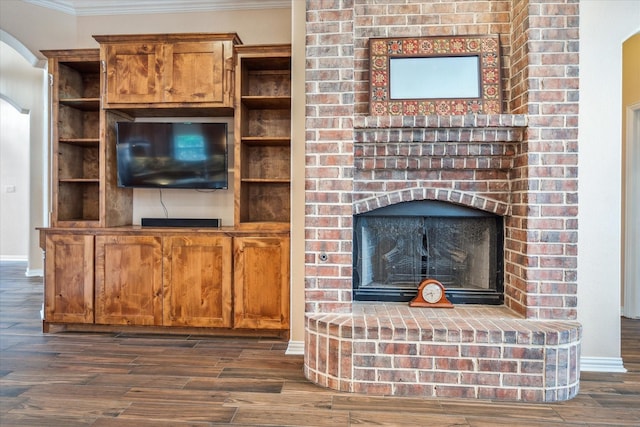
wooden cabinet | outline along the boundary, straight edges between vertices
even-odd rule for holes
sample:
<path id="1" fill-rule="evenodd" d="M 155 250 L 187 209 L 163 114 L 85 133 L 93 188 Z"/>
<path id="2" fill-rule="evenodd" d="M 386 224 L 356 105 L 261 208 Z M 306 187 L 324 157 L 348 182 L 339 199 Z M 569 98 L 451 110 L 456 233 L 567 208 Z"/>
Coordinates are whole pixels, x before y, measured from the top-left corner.
<path id="1" fill-rule="evenodd" d="M 101 44 L 101 56 L 106 68 L 104 108 L 150 108 L 159 109 L 195 107 L 200 108 L 231 108 L 233 104 L 233 45 L 240 42 L 236 34 L 214 34 L 199 33 L 195 34 L 150 35 L 121 35 L 93 36 Z M 229 113 L 229 110 L 218 110 L 218 114 Z"/>
<path id="2" fill-rule="evenodd" d="M 95 261 L 96 259 L 95 288 L 96 309 L 95 314 L 95 323 L 115 325 L 162 325 L 162 249 L 161 238 L 157 236 L 140 234 L 136 235 L 96 235 Z"/>
<path id="3" fill-rule="evenodd" d="M 42 230 L 42 245 L 46 252 L 45 273 L 45 331 L 52 324 L 92 324 L 96 327 L 138 326 L 267 330 L 285 334 L 289 327 L 289 240 L 291 169 L 291 45 L 242 46 L 236 34 L 188 34 L 126 35 L 94 36 L 101 49 L 45 50 L 51 75 L 52 227 Z M 234 116 L 234 227 L 224 230 L 149 229 L 132 226 L 133 190 L 117 186 L 116 122 L 148 117 L 193 117 Z"/>
<path id="4" fill-rule="evenodd" d="M 133 227 L 118 227 L 75 231 L 68 229 L 43 229 L 42 245 L 45 250 L 45 315 L 44 330 L 48 331 L 50 324 L 80 324 L 198 328 L 213 328 L 280 331 L 286 333 L 289 328 L 289 238 L 287 232 L 267 233 L 249 233 L 230 230 L 213 232 L 197 232 L 193 230 L 159 229 L 146 230 Z"/>
<path id="5" fill-rule="evenodd" d="M 234 326 L 240 328 L 281 329 L 289 329 L 289 239 L 282 237 L 239 237 L 234 239 Z"/>
<path id="6" fill-rule="evenodd" d="M 106 79 L 105 84 L 105 108 L 112 104 L 149 103 L 155 103 L 162 102 L 162 87 L 160 71 L 155 65 L 161 61 L 161 45 L 153 43 L 141 44 L 122 44 L 106 45 L 103 50 L 103 60 L 105 64 Z"/>
<path id="7" fill-rule="evenodd" d="M 163 303 L 164 307 L 163 326 L 232 327 L 232 297 L 232 238 L 225 236 L 201 236 L 190 234 L 163 238 L 163 280 L 164 284 Z"/>
<path id="8" fill-rule="evenodd" d="M 95 49 L 42 51 L 49 59 L 48 65 L 51 78 L 51 90 L 52 208 L 51 225 L 61 227 L 89 227 L 131 224 L 132 190 L 117 187 L 114 173 L 112 177 L 108 175 L 115 167 L 115 147 L 108 146 L 107 115 L 100 108 L 100 70 L 99 51 Z"/>
<path id="9" fill-rule="evenodd" d="M 237 227 L 257 229 L 288 229 L 290 220 L 291 138 L 291 52 L 290 45 L 266 45 L 264 46 L 236 46 L 237 59 L 236 73 L 235 150 L 235 223 Z"/>
<path id="10" fill-rule="evenodd" d="M 49 322 L 78 323 L 94 323 L 94 236 L 89 234 L 54 234 L 46 235 L 45 242 L 45 277 L 44 312 L 45 332 Z"/>

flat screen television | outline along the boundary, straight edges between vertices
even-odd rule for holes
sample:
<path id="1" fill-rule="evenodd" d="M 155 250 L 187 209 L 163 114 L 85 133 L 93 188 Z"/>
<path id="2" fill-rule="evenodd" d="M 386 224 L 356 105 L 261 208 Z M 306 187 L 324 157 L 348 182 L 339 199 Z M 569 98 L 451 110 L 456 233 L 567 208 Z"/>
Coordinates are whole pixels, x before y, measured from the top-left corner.
<path id="1" fill-rule="evenodd" d="M 118 185 L 122 187 L 145 188 L 221 189 L 228 189 L 228 135 L 226 123 L 211 123 L 125 122 L 116 122 L 117 144 L 117 173 Z"/>

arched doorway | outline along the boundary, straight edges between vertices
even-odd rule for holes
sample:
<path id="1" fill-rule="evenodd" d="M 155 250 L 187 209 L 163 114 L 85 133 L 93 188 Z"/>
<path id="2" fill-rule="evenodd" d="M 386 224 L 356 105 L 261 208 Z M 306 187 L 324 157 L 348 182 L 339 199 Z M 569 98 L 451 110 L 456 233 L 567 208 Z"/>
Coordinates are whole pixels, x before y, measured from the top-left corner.
<path id="1" fill-rule="evenodd" d="M 29 213 L 29 140 L 30 136 L 29 125 L 29 115 L 27 111 L 22 110 L 13 103 L 0 96 L 0 233 L 0 260 L 26 261 L 28 257 Z"/>
<path id="2" fill-rule="evenodd" d="M 623 142 L 622 146 L 623 150 L 623 228 L 623 316 L 631 318 L 640 318 L 640 253 L 640 32 L 623 42 Z"/>
<path id="3" fill-rule="evenodd" d="M 9 101 L 13 105 L 19 105 L 19 109 L 28 111 L 28 140 L 26 144 L 28 152 L 28 163 L 23 167 L 29 178 L 23 182 L 28 186 L 25 190 L 28 197 L 28 208 L 18 214 L 28 222 L 28 229 L 25 238 L 27 242 L 27 276 L 39 276 L 43 274 L 43 262 L 42 251 L 39 245 L 39 234 L 37 227 L 47 226 L 48 198 L 48 125 L 46 116 L 47 88 L 46 71 L 42 68 L 46 63 L 38 59 L 19 41 L 4 31 L 0 29 L 0 87 L 2 87 L 2 98 Z M 12 218 L 17 217 L 16 212 L 12 211 Z M 5 187 L 0 187 L 0 191 L 6 191 Z M 16 192 L 20 188 L 16 184 Z"/>

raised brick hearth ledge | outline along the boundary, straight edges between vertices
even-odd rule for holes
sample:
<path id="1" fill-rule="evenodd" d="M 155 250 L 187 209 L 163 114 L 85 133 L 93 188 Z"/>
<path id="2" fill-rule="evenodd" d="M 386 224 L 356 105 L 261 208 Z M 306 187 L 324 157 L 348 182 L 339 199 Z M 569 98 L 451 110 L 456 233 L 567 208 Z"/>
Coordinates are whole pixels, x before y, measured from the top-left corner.
<path id="1" fill-rule="evenodd" d="M 353 313 L 307 314 L 305 365 L 305 376 L 315 383 L 336 390 L 374 395 L 471 398 L 536 402 L 549 402 L 567 400 L 576 396 L 579 388 L 579 363 L 581 332 L 581 325 L 575 321 L 533 320 L 521 318 L 507 308 L 492 306 L 457 306 L 451 309 L 410 308 L 406 303 L 353 303 Z"/>

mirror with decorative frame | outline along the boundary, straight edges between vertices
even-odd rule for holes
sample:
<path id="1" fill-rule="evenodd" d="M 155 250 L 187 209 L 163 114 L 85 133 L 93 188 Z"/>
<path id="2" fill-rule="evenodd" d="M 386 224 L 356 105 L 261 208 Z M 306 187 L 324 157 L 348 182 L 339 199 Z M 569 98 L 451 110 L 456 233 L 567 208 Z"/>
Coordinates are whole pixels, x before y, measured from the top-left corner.
<path id="1" fill-rule="evenodd" d="M 467 36 L 370 39 L 370 115 L 443 115 L 496 114 L 502 112 L 499 40 L 497 34 L 487 36 Z"/>

